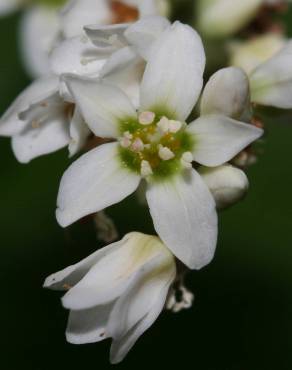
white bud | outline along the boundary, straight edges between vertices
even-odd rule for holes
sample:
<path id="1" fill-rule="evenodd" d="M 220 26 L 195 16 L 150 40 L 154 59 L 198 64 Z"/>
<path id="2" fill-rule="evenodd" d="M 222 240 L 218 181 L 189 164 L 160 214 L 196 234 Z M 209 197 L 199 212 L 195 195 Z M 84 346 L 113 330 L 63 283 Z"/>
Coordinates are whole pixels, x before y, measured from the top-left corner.
<path id="1" fill-rule="evenodd" d="M 165 147 L 164 147 L 160 145 L 158 153 L 159 156 L 162 160 L 166 161 L 171 159 L 174 158 L 175 155 L 174 154 L 169 148 Z"/>
<path id="2" fill-rule="evenodd" d="M 247 191 L 249 187 L 249 183 L 246 174 L 241 170 L 237 168 L 230 165 L 223 165 L 221 166 L 212 168 L 202 167 L 198 170 L 202 177 L 204 181 L 207 185 L 213 196 L 215 200 L 217 208 L 220 209 L 226 208 L 236 203 L 243 198 Z"/>
<path id="3" fill-rule="evenodd" d="M 155 113 L 149 111 L 145 111 L 145 112 L 140 113 L 138 119 L 140 124 L 145 125 L 147 125 L 152 124 L 155 118 Z"/>

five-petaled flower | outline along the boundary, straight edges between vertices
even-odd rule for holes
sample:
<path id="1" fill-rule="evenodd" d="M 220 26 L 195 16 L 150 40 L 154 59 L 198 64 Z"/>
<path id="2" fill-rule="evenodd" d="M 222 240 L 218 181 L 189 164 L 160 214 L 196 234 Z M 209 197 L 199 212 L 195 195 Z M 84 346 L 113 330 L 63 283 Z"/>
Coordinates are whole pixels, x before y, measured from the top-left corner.
<path id="1" fill-rule="evenodd" d="M 204 166 L 213 167 L 221 165 L 233 158 L 236 154 L 262 135 L 262 130 L 249 124 L 238 121 L 216 110 L 210 112 L 204 107 L 202 116 L 187 125 L 185 121 L 193 109 L 202 89 L 205 60 L 204 50 L 200 37 L 191 27 L 176 22 L 165 30 L 152 45 L 140 88 L 140 106 L 137 112 L 128 98 L 120 89 L 106 82 L 97 82 L 72 76 L 66 76 L 67 85 L 80 111 L 91 130 L 97 136 L 115 140 L 98 147 L 81 156 L 65 173 L 62 179 L 58 199 L 57 219 L 62 226 L 66 226 L 87 215 L 101 210 L 120 201 L 135 191 L 143 178 L 147 181 L 146 196 L 156 231 L 162 240 L 178 258 L 190 268 L 200 268 L 210 262 L 214 254 L 217 238 L 217 218 L 214 200 L 208 188 L 192 165 L 193 161 Z"/>

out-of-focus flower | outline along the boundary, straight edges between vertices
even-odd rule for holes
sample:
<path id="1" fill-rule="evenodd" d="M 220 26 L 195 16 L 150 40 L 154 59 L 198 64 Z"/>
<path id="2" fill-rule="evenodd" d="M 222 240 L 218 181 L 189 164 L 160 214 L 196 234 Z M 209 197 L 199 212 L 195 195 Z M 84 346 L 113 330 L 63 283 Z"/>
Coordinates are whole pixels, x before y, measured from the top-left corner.
<path id="1" fill-rule="evenodd" d="M 292 56 L 292 42 L 290 39 L 283 48 L 271 58 L 252 71 L 250 75 L 251 97 L 252 102 L 257 104 L 276 107 L 286 109 L 292 108 L 292 62 L 291 64 Z"/>
<path id="2" fill-rule="evenodd" d="M 248 24 L 257 13 L 264 1 L 262 0 L 198 0 L 196 9 L 197 11 L 197 21 L 196 25 L 204 37 L 211 38 L 225 38 L 235 33 Z"/>
<path id="3" fill-rule="evenodd" d="M 244 148 L 262 135 L 262 130 L 247 124 L 240 122 L 216 112 L 204 115 L 187 126 L 185 120 L 192 110 L 201 92 L 205 62 L 204 48 L 198 34 L 190 27 L 177 22 L 165 30 L 152 46 L 141 85 L 140 106 L 138 114 L 128 98 L 122 91 L 110 84 L 102 82 L 98 83 L 74 77 L 67 77 L 67 84 L 77 105 L 90 128 L 96 136 L 116 139 L 116 142 L 105 144 L 85 154 L 66 171 L 62 179 L 58 199 L 57 219 L 62 226 L 67 226 L 85 215 L 96 212 L 120 201 L 136 190 L 142 178 L 148 181 L 146 196 L 156 231 L 172 252 L 190 268 L 201 268 L 212 259 L 216 245 L 217 233 L 217 219 L 214 201 L 207 187 L 198 174 L 192 167 L 193 160 L 205 166 L 218 166 L 228 161 Z"/>
<path id="4" fill-rule="evenodd" d="M 54 75 L 45 78 L 41 78 L 32 83 L 15 101 L 0 120 L 0 136 L 12 136 L 12 147 L 15 155 L 20 162 L 25 163 L 41 155 L 50 153 L 69 145 L 69 152 L 71 156 L 77 153 L 84 145 L 89 135 L 89 130 L 78 110 L 75 106 L 73 98 L 59 78 Z M 93 40 L 91 45 L 89 40 L 83 41 L 84 36 L 79 36 L 71 45 L 69 49 L 61 47 L 52 56 L 55 74 L 70 73 L 93 78 L 102 78 L 106 81 L 115 84 L 127 92 L 134 104 L 139 100 L 139 86 L 145 64 L 140 54 L 146 57 L 155 39 L 169 26 L 169 22 L 164 18 L 156 16 L 143 19 L 132 25 L 105 26 L 101 28 L 97 26 L 92 27 L 89 32 Z M 116 40 L 123 40 L 124 44 L 117 42 L 118 45 L 111 45 L 109 40 L 112 36 Z M 85 66 L 82 59 L 89 58 L 88 53 L 92 56 Z M 93 45 L 95 41 L 99 46 Z"/>
<path id="5" fill-rule="evenodd" d="M 80 262 L 48 277 L 44 283 L 44 287 L 59 290 L 69 290 L 62 299 L 63 306 L 70 310 L 66 334 L 67 341 L 74 344 L 80 344 L 97 342 L 109 338 L 113 339 L 110 356 L 111 363 L 121 362 L 138 339 L 154 322 L 164 307 L 170 287 L 176 276 L 176 269 L 174 257 L 157 237 L 134 232 L 126 235 L 121 241 L 102 248 Z"/>
<path id="6" fill-rule="evenodd" d="M 286 40 L 281 34 L 277 33 L 268 33 L 256 37 L 246 41 L 235 41 L 231 43 L 229 47 L 230 57 L 230 64 L 234 66 L 242 68 L 248 75 L 257 67 L 261 64 L 269 59 L 277 53 L 285 44 Z"/>
<path id="7" fill-rule="evenodd" d="M 23 0 L 0 0 L 0 14 L 1 16 L 10 14 L 12 12 L 16 10 L 20 7 Z"/>
<path id="8" fill-rule="evenodd" d="M 212 168 L 202 167 L 198 170 L 200 174 L 210 190 L 215 200 L 217 208 L 220 209 L 226 208 L 233 205 L 239 201 L 245 196 L 247 192 L 249 187 L 249 183 L 246 174 L 241 170 L 237 168 L 230 165 L 224 165 Z"/>

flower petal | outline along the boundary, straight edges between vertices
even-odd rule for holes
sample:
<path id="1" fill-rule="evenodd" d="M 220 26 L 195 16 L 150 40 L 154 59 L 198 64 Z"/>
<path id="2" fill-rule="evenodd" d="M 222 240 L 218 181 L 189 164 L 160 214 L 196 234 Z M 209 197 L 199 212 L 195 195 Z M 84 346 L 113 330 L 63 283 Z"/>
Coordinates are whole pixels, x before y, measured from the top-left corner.
<path id="1" fill-rule="evenodd" d="M 184 121 L 188 116 L 193 108 L 199 96 L 203 82 L 203 73 L 205 65 L 205 55 L 204 50 L 200 36 L 189 26 L 181 24 L 180 22 L 175 22 L 172 26 L 165 30 L 153 45 L 151 49 L 151 54 L 148 60 L 141 86 L 141 102 L 142 110 L 157 111 L 161 112 L 171 118 Z"/>
<path id="2" fill-rule="evenodd" d="M 249 82 L 247 75 L 240 68 L 232 67 L 228 67 L 220 70 L 213 75 L 205 86 L 201 101 L 201 115 L 214 114 L 221 114 L 236 119 L 240 119 L 250 103 Z"/>
<path id="3" fill-rule="evenodd" d="M 103 25 L 99 24 L 88 25 L 89 24 L 84 28 L 87 35 L 90 39 L 92 43 L 98 47 L 108 47 L 112 48 L 113 47 L 118 48 L 123 47 L 127 45 L 127 41 L 124 35 L 125 30 L 127 29 L 129 25 L 128 23 Z"/>
<path id="4" fill-rule="evenodd" d="M 74 344 L 79 344 L 94 343 L 108 338 L 108 335 L 106 331 L 106 327 L 113 303 L 111 303 L 106 305 L 94 307 L 89 309 L 83 310 L 70 311 L 66 332 L 66 338 L 68 342 Z"/>
<path id="5" fill-rule="evenodd" d="M 122 298 L 118 300 L 110 317 L 110 324 L 114 321 L 120 324 L 127 323 L 126 328 L 130 323 L 131 329 L 122 333 L 125 335 L 115 337 L 112 343 L 110 355 L 110 360 L 113 364 L 121 362 L 139 338 L 155 321 L 163 309 L 169 290 L 171 284 L 175 278 L 175 265 L 173 262 L 173 266 L 169 269 L 167 273 L 163 275 L 159 274 L 154 277 L 152 282 L 147 281 L 147 277 L 145 273 L 138 279 L 137 279 L 128 291 Z M 122 313 L 123 320 L 119 319 L 118 310 Z M 141 318 L 133 325 L 133 324 L 140 316 Z M 132 316 L 134 316 L 134 322 Z"/>
<path id="6" fill-rule="evenodd" d="M 273 57 L 266 62 L 257 67 L 250 76 L 251 91 L 252 97 L 252 102 L 264 105 L 287 109 L 292 108 L 292 66 L 291 62 L 292 54 L 292 41 L 289 41 L 284 48 L 283 48 Z"/>
<path id="7" fill-rule="evenodd" d="M 57 203 L 58 207 L 56 215 L 60 225 L 64 227 L 87 215 L 97 212 L 122 200 L 135 191 L 138 186 L 140 181 L 140 177 L 124 168 L 120 160 L 118 152 L 118 143 L 108 143 L 100 146 L 86 153 L 71 165 L 64 174 L 61 181 Z"/>
<path id="8" fill-rule="evenodd" d="M 147 61 L 151 52 L 151 48 L 155 40 L 161 35 L 164 30 L 170 26 L 170 22 L 166 18 L 158 16 L 149 16 L 142 19 L 129 26 L 125 32 L 125 36 L 131 45 L 135 47 L 136 51 Z"/>
<path id="9" fill-rule="evenodd" d="M 62 19 L 62 25 L 65 38 L 68 38 L 76 36 L 81 35 L 83 30 L 83 27 L 90 24 L 106 24 L 111 23 L 111 17 L 112 19 L 111 11 L 108 0 L 98 0 L 98 5 L 96 0 L 76 0 L 74 1 L 70 1 L 66 4 L 61 13 Z"/>
<path id="10" fill-rule="evenodd" d="M 203 181 L 195 170 L 191 170 L 183 176 L 178 176 L 169 181 L 151 184 L 146 192 L 146 196 L 156 231 L 162 240 L 166 245 L 176 256 L 179 259 L 190 268 L 195 269 L 199 269 L 209 263 L 213 257 L 216 245 L 217 237 L 217 218 L 214 199 Z"/>
<path id="11" fill-rule="evenodd" d="M 35 81 L 21 93 L 11 105 L 1 118 L 0 123 L 0 136 L 12 136 L 21 132 L 26 126 L 27 122 L 19 119 L 18 115 L 23 111 L 29 108 L 30 105 L 38 102 L 42 103 L 44 99 L 58 91 L 58 78 L 54 76 L 50 76 L 41 78 Z"/>
<path id="12" fill-rule="evenodd" d="M 34 78 L 50 73 L 49 55 L 53 48 L 57 43 L 60 31 L 60 25 L 57 11 L 54 7 L 50 7 L 41 5 L 37 6 L 36 4 L 26 11 L 21 18 L 19 37 L 20 36 L 21 55 L 23 59 L 26 69 L 30 75 Z"/>
<path id="13" fill-rule="evenodd" d="M 64 307 L 75 310 L 80 310 L 106 304 L 120 297 L 127 289 L 133 278 L 137 272 L 144 269 L 143 265 L 160 253 L 160 246 L 156 247 L 157 242 L 152 238 L 157 239 L 157 238 L 139 233 L 129 233 L 119 242 L 103 248 L 105 251 L 111 247 L 110 253 L 105 254 L 101 259 L 99 259 L 78 284 L 77 284 L 66 293 L 62 300 Z"/>
<path id="14" fill-rule="evenodd" d="M 110 53 L 104 49 L 99 49 L 93 45 L 87 37 L 85 35 L 79 36 L 62 41 L 53 51 L 50 58 L 52 71 L 56 74 L 59 75 L 67 73 L 76 74 L 82 76 L 98 76 L 99 73 Z"/>
<path id="15" fill-rule="evenodd" d="M 95 135 L 101 137 L 116 138 L 120 135 L 119 126 L 121 120 L 131 118 L 137 116 L 135 109 L 126 95 L 118 88 L 110 84 L 103 82 L 99 82 L 83 78 L 83 79 L 72 76 L 66 76 L 66 82 L 70 91 L 73 96 L 76 103 L 86 122 Z"/>
<path id="16" fill-rule="evenodd" d="M 128 236 L 125 236 L 122 240 L 100 249 L 90 255 L 79 262 L 64 269 L 47 277 L 42 287 L 57 290 L 67 290 L 71 288 L 77 284 L 89 271 L 96 263 L 106 256 L 111 254 L 117 249 L 127 240 Z"/>
<path id="17" fill-rule="evenodd" d="M 78 109 L 75 109 L 75 110 L 70 126 L 70 135 L 71 139 L 69 145 L 69 151 L 70 157 L 74 155 L 80 151 L 82 149 L 86 142 L 90 134 L 90 131 Z"/>
<path id="18" fill-rule="evenodd" d="M 12 149 L 18 161 L 22 163 L 27 163 L 33 159 L 46 154 L 52 153 L 68 145 L 70 141 L 69 130 L 69 125 L 66 117 L 61 115 L 59 116 L 51 117 L 47 122 L 43 122 L 39 127 L 31 127 L 25 130 L 20 135 L 13 136 L 12 141 Z"/>
<path id="19" fill-rule="evenodd" d="M 194 139 L 195 143 L 193 152 L 194 160 L 206 166 L 217 166 L 229 161 L 237 154 L 253 142 L 262 136 L 263 130 L 256 127 L 250 124 L 243 123 L 221 115 L 207 115 L 199 118 L 188 125 L 187 131 L 194 135 Z"/>

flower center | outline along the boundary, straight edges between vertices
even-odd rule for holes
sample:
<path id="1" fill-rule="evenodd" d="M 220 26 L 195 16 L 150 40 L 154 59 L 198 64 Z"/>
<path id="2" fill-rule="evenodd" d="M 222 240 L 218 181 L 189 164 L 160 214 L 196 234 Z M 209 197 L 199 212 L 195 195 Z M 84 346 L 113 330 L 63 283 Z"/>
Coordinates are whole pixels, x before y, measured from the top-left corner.
<path id="1" fill-rule="evenodd" d="M 122 121 L 121 128 L 122 135 L 119 139 L 120 147 L 120 156 L 124 165 L 130 169 L 138 173 L 143 177 L 148 178 L 150 177 L 160 179 L 168 177 L 186 168 L 192 168 L 193 157 L 191 153 L 194 145 L 192 137 L 185 131 L 186 123 L 169 119 L 165 116 L 157 115 L 153 112 L 143 112 L 138 115 L 138 120 L 134 120 Z"/>

